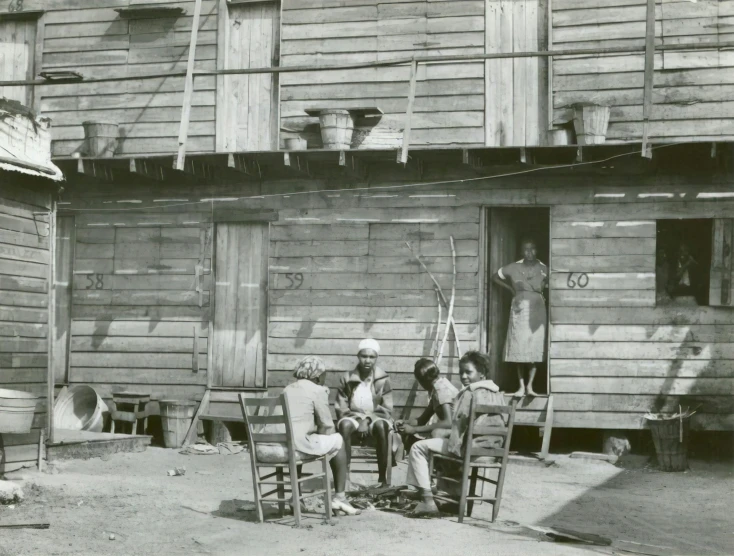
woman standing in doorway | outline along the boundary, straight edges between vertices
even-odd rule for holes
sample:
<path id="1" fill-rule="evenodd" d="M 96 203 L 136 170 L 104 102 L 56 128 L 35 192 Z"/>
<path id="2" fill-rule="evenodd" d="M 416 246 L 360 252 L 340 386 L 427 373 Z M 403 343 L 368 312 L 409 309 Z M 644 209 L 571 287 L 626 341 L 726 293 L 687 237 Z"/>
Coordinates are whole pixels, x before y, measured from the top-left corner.
<path id="1" fill-rule="evenodd" d="M 505 266 L 498 270 L 493 277 L 493 282 L 510 291 L 513 296 L 504 353 L 505 362 L 516 364 L 520 387 L 514 395 L 520 397 L 525 395 L 534 396 L 533 382 L 537 369 L 537 364 L 545 360 L 545 334 L 547 314 L 543 293 L 548 285 L 548 271 L 546 265 L 537 260 L 537 248 L 534 240 L 523 240 L 521 244 L 523 259 Z M 525 379 L 525 371 L 527 371 L 527 383 Z"/>

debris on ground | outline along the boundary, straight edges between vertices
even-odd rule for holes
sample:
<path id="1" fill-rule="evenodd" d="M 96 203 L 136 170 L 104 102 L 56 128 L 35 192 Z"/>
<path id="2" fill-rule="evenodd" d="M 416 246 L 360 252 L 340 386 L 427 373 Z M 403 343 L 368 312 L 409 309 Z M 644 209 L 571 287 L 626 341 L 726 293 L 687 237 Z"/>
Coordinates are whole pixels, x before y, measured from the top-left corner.
<path id="1" fill-rule="evenodd" d="M 557 527 L 552 527 L 545 535 L 557 542 L 564 542 L 590 544 L 600 546 L 609 546 L 612 544 L 612 540 L 602 536 L 594 534 L 575 531 L 568 529 Z"/>
<path id="2" fill-rule="evenodd" d="M 198 442 L 194 444 L 187 446 L 178 452 L 181 454 L 194 455 L 219 455 L 219 450 L 214 446 L 206 442 Z"/>
<path id="3" fill-rule="evenodd" d="M 109 540 L 113 541 L 113 540 L 117 539 L 116 538 L 115 534 L 110 534 L 109 536 Z"/>
<path id="4" fill-rule="evenodd" d="M 247 501 L 236 501 L 236 511 L 248 512 L 255 511 L 257 508 L 255 502 Z"/>
<path id="5" fill-rule="evenodd" d="M 167 475 L 170 476 L 184 476 L 186 472 L 186 468 L 183 466 L 181 467 L 177 467 L 172 470 L 167 471 Z"/>
<path id="6" fill-rule="evenodd" d="M 6 524 L 0 524 L 0 528 L 15 529 L 25 528 L 42 529 L 50 529 L 50 524 L 46 522 L 38 522 L 36 523 L 28 523 Z"/>
<path id="7" fill-rule="evenodd" d="M 586 452 L 577 451 L 571 453 L 569 457 L 574 459 L 591 460 L 595 460 L 608 462 L 613 464 L 616 463 L 620 456 L 606 454 L 602 453 Z"/>
<path id="8" fill-rule="evenodd" d="M 22 489 L 15 482 L 0 480 L 0 504 L 11 504 L 22 501 L 24 497 Z"/>
<path id="9" fill-rule="evenodd" d="M 239 442 L 221 442 L 216 445 L 216 447 L 221 455 L 232 455 L 237 454 L 245 450 L 246 446 Z"/>

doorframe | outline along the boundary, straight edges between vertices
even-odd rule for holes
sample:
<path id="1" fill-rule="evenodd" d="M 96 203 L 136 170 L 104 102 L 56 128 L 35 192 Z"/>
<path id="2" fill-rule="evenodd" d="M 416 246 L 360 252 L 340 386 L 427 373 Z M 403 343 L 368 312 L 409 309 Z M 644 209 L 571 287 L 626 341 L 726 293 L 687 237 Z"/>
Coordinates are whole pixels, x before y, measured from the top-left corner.
<path id="1" fill-rule="evenodd" d="M 552 361 L 550 353 L 551 346 L 552 318 L 552 298 L 553 292 L 550 282 L 552 271 L 552 230 L 553 218 L 552 213 L 553 205 L 547 204 L 503 204 L 484 204 L 480 206 L 479 231 L 479 298 L 478 302 L 479 312 L 478 319 L 479 337 L 479 350 L 487 354 L 489 327 L 490 327 L 488 311 L 490 279 L 489 274 L 489 259 L 488 255 L 489 241 L 490 210 L 494 208 L 516 208 L 521 209 L 536 208 L 540 209 L 544 208 L 548 209 L 548 277 L 549 281 L 547 306 L 546 367 L 547 395 L 551 395 L 551 369 Z"/>

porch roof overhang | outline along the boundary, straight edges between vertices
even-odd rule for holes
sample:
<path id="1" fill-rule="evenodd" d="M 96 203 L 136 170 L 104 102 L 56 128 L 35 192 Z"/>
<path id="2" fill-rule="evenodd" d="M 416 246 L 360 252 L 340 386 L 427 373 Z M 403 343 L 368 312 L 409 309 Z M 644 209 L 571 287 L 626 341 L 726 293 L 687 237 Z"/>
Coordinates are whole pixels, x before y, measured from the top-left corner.
<path id="1" fill-rule="evenodd" d="M 392 169 L 413 178 L 422 176 L 424 167 L 450 169 L 458 180 L 463 176 L 496 176 L 507 170 L 536 169 L 576 172 L 583 168 L 616 172 L 648 173 L 661 170 L 660 158 L 666 166 L 674 161 L 677 169 L 690 164 L 691 171 L 702 172 L 725 168 L 730 172 L 734 161 L 734 143 L 693 142 L 689 143 L 659 143 L 652 146 L 654 154 L 652 159 L 641 156 L 641 143 L 611 143 L 583 146 L 574 145 L 523 147 L 411 147 L 407 164 L 400 163 L 400 148 L 341 150 L 312 149 L 295 151 L 278 150 L 224 153 L 187 153 L 183 170 L 175 169 L 176 155 L 137 155 L 99 158 L 81 157 L 60 157 L 53 160 L 72 184 L 76 181 L 90 182 L 127 183 L 132 181 L 168 182 L 172 180 L 189 185 L 214 185 L 224 183 L 260 182 L 265 180 L 343 178 L 355 181 L 367 180 L 370 168 Z"/>

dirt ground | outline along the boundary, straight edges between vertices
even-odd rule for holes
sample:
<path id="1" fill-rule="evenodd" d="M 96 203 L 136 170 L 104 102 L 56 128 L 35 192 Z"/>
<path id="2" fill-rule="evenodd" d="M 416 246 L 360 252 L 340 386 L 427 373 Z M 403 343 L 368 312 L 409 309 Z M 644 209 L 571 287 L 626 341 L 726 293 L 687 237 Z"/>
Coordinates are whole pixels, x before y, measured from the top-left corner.
<path id="1" fill-rule="evenodd" d="M 0 506 L 0 524 L 48 520 L 49 530 L 3 529 L 0 535 L 0 555 L 123 555 L 214 554 L 351 556 L 480 554 L 484 556 L 530 554 L 536 555 L 641 554 L 734 554 L 734 514 L 731 508 L 734 476 L 731 464 L 693 461 L 687 473 L 662 473 L 641 465 L 625 469 L 606 463 L 558 457 L 555 466 L 543 468 L 512 464 L 508 471 L 504 498 L 498 522 L 489 524 L 489 505 L 477 506 L 474 516 L 462 525 L 453 518 L 434 520 L 414 520 L 381 511 L 365 511 L 361 516 L 335 518 L 331 526 L 324 524 L 322 516 L 310 515 L 302 529 L 292 528 L 292 518 L 263 525 L 253 522 L 253 513 L 237 510 L 246 501 L 253 501 L 249 462 L 244 455 L 182 455 L 173 450 L 151 447 L 141 454 L 114 454 L 106 460 L 68 461 L 57 464 L 55 474 L 24 470 L 7 476 L 22 483 L 27 499 L 13 508 Z M 612 538 L 612 547 L 587 546 L 555 543 L 546 538 L 541 529 L 552 525 Z M 186 466 L 186 476 L 169 477 L 166 470 Z M 394 476 L 398 483 L 405 471 L 402 463 Z"/>

